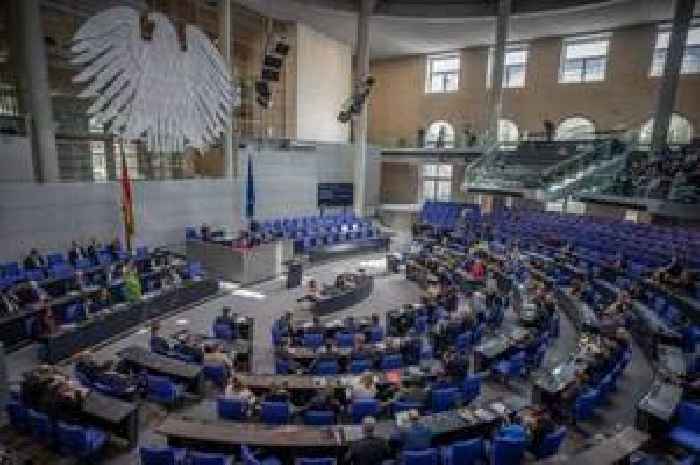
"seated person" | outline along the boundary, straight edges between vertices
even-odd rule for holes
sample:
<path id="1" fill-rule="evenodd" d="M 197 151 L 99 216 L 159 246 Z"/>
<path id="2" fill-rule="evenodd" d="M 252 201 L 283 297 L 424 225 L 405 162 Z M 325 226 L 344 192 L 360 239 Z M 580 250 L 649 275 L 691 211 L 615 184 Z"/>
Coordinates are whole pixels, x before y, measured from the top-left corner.
<path id="1" fill-rule="evenodd" d="M 335 348 L 331 342 L 327 342 L 324 347 L 322 351 L 320 351 L 316 357 L 310 365 L 310 369 L 312 373 L 319 364 L 324 361 L 337 361 L 338 357 L 335 352 Z"/>
<path id="2" fill-rule="evenodd" d="M 160 336 L 160 326 L 157 324 L 153 324 L 151 327 L 150 342 L 150 347 L 153 352 L 161 354 L 166 354 L 170 353 L 171 349 L 169 342 L 164 338 Z"/>
<path id="3" fill-rule="evenodd" d="M 187 334 L 180 338 L 179 341 L 174 350 L 185 356 L 190 358 L 197 363 L 202 363 L 204 356 L 204 349 L 201 343 L 191 334 Z"/>
<path id="4" fill-rule="evenodd" d="M 76 359 L 75 370 L 83 375 L 91 383 L 98 381 L 99 377 L 111 369 L 111 362 L 107 361 L 102 363 L 97 362 L 94 356 L 91 352 L 86 350 L 76 355 Z"/>
<path id="5" fill-rule="evenodd" d="M 358 382 L 352 387 L 352 400 L 375 399 L 377 391 L 376 386 L 374 380 L 374 376 L 370 373 L 366 373 L 360 377 Z"/>
<path id="6" fill-rule="evenodd" d="M 200 230 L 201 240 L 204 241 L 210 241 L 211 239 L 211 229 L 207 223 L 202 223 Z"/>
<path id="7" fill-rule="evenodd" d="M 693 278 L 683 257 L 678 254 L 674 253 L 671 261 L 669 265 L 656 271 L 653 276 L 655 280 L 662 284 L 666 284 L 686 290 L 692 291 L 694 287 Z"/>
<path id="8" fill-rule="evenodd" d="M 463 379 L 468 374 L 469 366 L 469 358 L 463 354 L 459 353 L 453 346 L 443 355 L 443 363 L 446 375 L 454 381 Z"/>
<path id="9" fill-rule="evenodd" d="M 240 378 L 233 376 L 229 381 L 225 389 L 225 396 L 229 398 L 238 399 L 243 400 L 251 404 L 255 401 L 255 397 L 252 392 L 244 386 Z"/>
<path id="10" fill-rule="evenodd" d="M 113 260 L 118 260 L 119 258 L 119 254 L 122 250 L 122 246 L 120 241 L 118 237 L 115 237 L 108 247 L 110 253 L 112 254 Z"/>
<path id="11" fill-rule="evenodd" d="M 391 458 L 391 453 L 386 440 L 374 437 L 375 421 L 373 417 L 364 417 L 362 424 L 363 438 L 351 443 L 345 457 L 345 462 L 351 465 L 359 465 L 380 464 L 385 460 Z"/>
<path id="12" fill-rule="evenodd" d="M 98 259 L 97 255 L 99 247 L 95 238 L 90 238 L 90 242 L 83 252 L 86 258 L 90 259 L 92 263 L 97 263 Z"/>
<path id="13" fill-rule="evenodd" d="M 481 259 L 476 259 L 472 265 L 470 271 L 469 269 L 469 274 L 472 279 L 477 280 L 482 280 L 485 278 L 485 274 L 486 270 L 484 265 Z"/>
<path id="14" fill-rule="evenodd" d="M 409 418 L 409 424 L 404 427 L 399 427 L 398 431 L 392 435 L 392 442 L 397 443 L 402 450 L 409 451 L 418 451 L 427 449 L 431 447 L 432 437 L 432 433 L 430 429 L 419 421 L 420 417 L 418 410 L 410 410 L 408 414 Z"/>
<path id="15" fill-rule="evenodd" d="M 19 300 L 10 288 L 4 290 L 0 290 L 0 316 L 5 316 L 10 315 L 20 310 L 20 304 Z"/>
<path id="16" fill-rule="evenodd" d="M 394 401 L 413 402 L 425 405 L 428 398 L 429 390 L 421 378 L 406 377 L 402 380 L 402 384 L 400 389 L 395 392 Z"/>
<path id="17" fill-rule="evenodd" d="M 229 375 L 233 372 L 233 364 L 230 358 L 225 352 L 224 348 L 218 345 L 213 346 L 208 346 L 204 347 L 203 362 L 204 366 L 223 366 L 228 374 Z"/>
<path id="18" fill-rule="evenodd" d="M 124 285 L 124 295 L 127 302 L 134 303 L 141 301 L 142 292 L 140 280 L 138 273 L 131 262 L 124 267 L 123 277 Z"/>
<path id="19" fill-rule="evenodd" d="M 284 402 L 289 403 L 291 400 L 291 395 L 289 389 L 288 381 L 284 381 L 279 385 L 276 384 L 272 385 L 270 390 L 264 397 L 264 402 Z"/>
<path id="20" fill-rule="evenodd" d="M 74 268 L 78 261 L 85 258 L 83 251 L 76 241 L 72 241 L 71 246 L 67 253 L 69 262 Z"/>
<path id="21" fill-rule="evenodd" d="M 112 304 L 112 300 L 111 295 L 108 289 L 102 288 L 97 294 L 92 301 L 90 311 L 95 312 L 109 308 Z"/>
<path id="22" fill-rule="evenodd" d="M 532 449 L 536 450 L 540 448 L 544 439 L 547 435 L 552 433 L 556 430 L 557 426 L 552 419 L 550 413 L 542 406 L 531 409 L 530 415 L 521 419 L 521 420 L 529 435 L 530 443 Z"/>
<path id="23" fill-rule="evenodd" d="M 25 270 L 35 270 L 47 267 L 46 266 L 46 262 L 44 258 L 38 253 L 37 249 L 33 248 L 23 262 L 23 266 Z"/>
<path id="24" fill-rule="evenodd" d="M 336 416 L 340 413 L 341 406 L 340 402 L 336 398 L 334 388 L 329 386 L 323 389 L 319 389 L 309 402 L 303 409 L 306 411 L 332 411 Z"/>

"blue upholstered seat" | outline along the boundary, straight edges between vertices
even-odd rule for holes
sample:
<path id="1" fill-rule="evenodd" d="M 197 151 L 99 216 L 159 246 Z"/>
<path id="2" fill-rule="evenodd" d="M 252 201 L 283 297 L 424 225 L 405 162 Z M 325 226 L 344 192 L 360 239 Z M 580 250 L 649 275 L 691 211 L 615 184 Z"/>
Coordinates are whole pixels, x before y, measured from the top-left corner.
<path id="1" fill-rule="evenodd" d="M 700 405 L 688 401 L 680 403 L 677 413 L 678 419 L 678 424 L 669 432 L 669 437 L 673 442 L 686 448 L 696 453 L 700 452 Z"/>

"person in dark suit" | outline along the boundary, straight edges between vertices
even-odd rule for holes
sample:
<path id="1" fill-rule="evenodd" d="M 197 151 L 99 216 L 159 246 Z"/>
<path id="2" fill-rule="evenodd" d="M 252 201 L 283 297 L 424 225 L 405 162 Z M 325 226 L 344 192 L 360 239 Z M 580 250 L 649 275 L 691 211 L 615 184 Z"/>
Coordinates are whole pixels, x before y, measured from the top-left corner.
<path id="1" fill-rule="evenodd" d="M 34 270 L 44 268 L 46 264 L 45 260 L 38 252 L 36 248 L 31 249 L 29 255 L 25 259 L 23 263 L 25 270 Z"/>
<path id="2" fill-rule="evenodd" d="M 74 268 L 79 260 L 84 258 L 83 250 L 78 245 L 76 241 L 73 241 L 71 247 L 68 251 L 68 259 L 70 263 Z"/>
<path id="3" fill-rule="evenodd" d="M 362 424 L 363 438 L 357 441 L 352 442 L 345 457 L 345 462 L 353 465 L 380 464 L 385 460 L 391 458 L 391 453 L 387 441 L 374 436 L 375 422 L 374 417 L 365 417 Z"/>

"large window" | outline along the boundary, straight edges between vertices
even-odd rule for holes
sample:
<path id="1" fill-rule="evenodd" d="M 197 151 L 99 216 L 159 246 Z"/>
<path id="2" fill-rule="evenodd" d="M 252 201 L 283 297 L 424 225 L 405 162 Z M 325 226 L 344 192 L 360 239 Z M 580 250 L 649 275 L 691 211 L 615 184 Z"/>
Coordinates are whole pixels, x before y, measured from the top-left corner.
<path id="1" fill-rule="evenodd" d="M 500 119 L 498 123 L 498 141 L 502 150 L 513 150 L 517 147 L 519 139 L 519 131 L 517 125 L 512 121 L 505 119 Z"/>
<path id="2" fill-rule="evenodd" d="M 503 82 L 502 84 L 503 88 L 520 88 L 524 87 L 525 83 L 528 54 L 528 47 L 522 46 L 511 46 L 506 48 L 504 59 Z M 489 52 L 487 74 L 487 88 L 492 86 L 494 60 L 494 49 L 490 47 Z"/>
<path id="3" fill-rule="evenodd" d="M 453 126 L 447 122 L 440 120 L 441 121 L 436 121 L 431 124 L 428 129 L 426 139 L 426 147 L 435 148 L 453 148 L 455 144 L 455 134 Z"/>
<path id="4" fill-rule="evenodd" d="M 452 165 L 446 164 L 423 164 L 423 197 L 424 201 L 434 200 L 439 201 L 448 201 L 451 199 L 452 177 Z"/>
<path id="5" fill-rule="evenodd" d="M 460 58 L 458 54 L 450 54 L 448 55 L 438 55 L 428 56 L 427 61 L 426 93 L 441 93 L 457 91 L 459 86 Z"/>
<path id="6" fill-rule="evenodd" d="M 556 140 L 584 140 L 593 139 L 595 135 L 595 126 L 591 120 L 583 117 L 571 117 L 562 121 L 558 127 L 556 133 Z"/>
<path id="7" fill-rule="evenodd" d="M 689 29 L 681 70 L 681 74 L 691 74 L 700 73 L 700 25 L 694 25 Z M 664 73 L 665 64 L 671 33 L 669 26 L 664 26 L 658 29 L 652 60 L 652 64 L 650 74 L 653 76 L 660 76 Z"/>
<path id="8" fill-rule="evenodd" d="M 693 129 L 689 121 L 679 114 L 673 114 L 670 121 L 667 139 L 667 143 L 670 145 L 683 145 L 688 144 L 691 142 L 693 135 Z M 653 130 L 654 120 L 652 117 L 641 127 L 639 141 L 640 145 L 651 145 Z"/>
<path id="9" fill-rule="evenodd" d="M 563 40 L 559 82 L 564 83 L 571 83 L 594 82 L 603 81 L 605 77 L 607 57 L 609 48 L 610 36 L 606 34 L 599 34 L 595 35 L 569 38 Z"/>

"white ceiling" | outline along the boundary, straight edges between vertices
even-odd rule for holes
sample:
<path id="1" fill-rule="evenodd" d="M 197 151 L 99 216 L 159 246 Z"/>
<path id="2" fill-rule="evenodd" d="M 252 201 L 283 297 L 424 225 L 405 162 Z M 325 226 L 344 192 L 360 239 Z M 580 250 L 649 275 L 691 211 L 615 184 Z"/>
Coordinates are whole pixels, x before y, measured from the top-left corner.
<path id="1" fill-rule="evenodd" d="M 412 54 L 431 53 L 493 43 L 495 23 L 494 16 L 484 16 L 484 8 L 492 8 L 493 2 L 488 0 L 479 0 L 481 10 L 475 10 L 476 1 L 465 2 L 459 12 L 474 12 L 475 16 L 464 17 L 456 15 L 455 2 L 432 3 L 424 0 L 420 9 L 402 10 L 410 13 L 401 15 L 376 14 L 371 20 L 371 54 L 373 58 Z M 509 40 L 514 41 L 530 40 L 539 37 L 565 35 L 611 29 L 629 25 L 668 20 L 672 14 L 672 0 L 615 0 L 592 2 L 566 0 L 581 5 L 553 10 L 538 11 L 534 8 L 517 8 L 511 18 Z M 356 14 L 347 8 L 354 3 L 347 0 L 235 0 L 242 5 L 280 20 L 300 21 L 330 36 L 347 43 L 354 44 L 356 35 Z M 380 0 L 378 11 L 398 12 L 391 3 L 422 3 L 405 0 L 391 0 L 383 5 Z M 537 0 L 543 5 L 552 5 L 558 3 L 548 0 Z M 700 3 L 696 8 L 696 14 L 700 14 Z"/>

